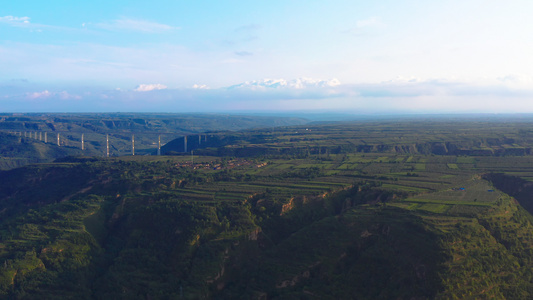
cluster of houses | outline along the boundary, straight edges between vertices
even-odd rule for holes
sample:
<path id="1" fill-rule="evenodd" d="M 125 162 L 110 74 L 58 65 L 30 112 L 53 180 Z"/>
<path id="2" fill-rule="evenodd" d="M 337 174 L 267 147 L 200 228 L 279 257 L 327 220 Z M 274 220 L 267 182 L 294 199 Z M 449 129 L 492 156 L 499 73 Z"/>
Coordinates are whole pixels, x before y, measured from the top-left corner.
<path id="1" fill-rule="evenodd" d="M 175 167 L 182 168 L 202 169 L 207 170 L 217 170 L 232 169 L 238 167 L 248 166 L 252 166 L 258 168 L 264 167 L 269 164 L 266 162 L 258 164 L 252 161 L 243 159 L 234 159 L 223 163 L 219 162 L 215 162 L 195 163 L 191 161 L 186 162 L 182 162 L 176 163 Z"/>

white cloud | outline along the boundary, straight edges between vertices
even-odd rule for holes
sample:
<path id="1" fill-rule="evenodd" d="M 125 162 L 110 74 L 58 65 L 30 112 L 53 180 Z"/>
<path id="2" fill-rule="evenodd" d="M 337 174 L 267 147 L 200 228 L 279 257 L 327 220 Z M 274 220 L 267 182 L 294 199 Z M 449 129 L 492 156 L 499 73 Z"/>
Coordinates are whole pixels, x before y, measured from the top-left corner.
<path id="1" fill-rule="evenodd" d="M 134 91 L 139 92 L 146 92 L 156 90 L 160 90 L 167 89 L 167 86 L 166 86 L 162 84 L 141 84 L 135 88 Z"/>
<path id="2" fill-rule="evenodd" d="M 30 99 L 38 99 L 47 98 L 51 96 L 53 94 L 48 91 L 49 90 L 45 90 L 41 92 L 28 93 L 27 96 Z"/>
<path id="3" fill-rule="evenodd" d="M 0 23 L 6 23 L 12 26 L 24 26 L 29 24 L 30 22 L 30 18 L 28 17 L 23 17 L 7 16 L 3 16 L 5 17 L 0 17 Z"/>
<path id="4" fill-rule="evenodd" d="M 307 78 L 300 78 L 291 80 L 279 79 L 265 79 L 259 80 L 249 81 L 228 87 L 231 89 L 245 88 L 254 89 L 264 89 L 268 88 L 273 89 L 277 89 L 281 88 L 286 89 L 297 89 L 314 88 L 318 88 L 335 87 L 341 84 L 339 80 L 334 78 L 334 79 L 327 80 Z"/>
<path id="5" fill-rule="evenodd" d="M 527 88 L 531 87 L 531 85 L 533 82 L 533 77 L 523 74 L 513 74 L 502 77 L 496 79 L 509 87 L 519 88 L 523 87 Z"/>
<path id="6" fill-rule="evenodd" d="M 70 100 L 72 99 L 77 100 L 82 100 L 81 96 L 73 94 L 68 93 L 67 91 L 57 92 L 51 92 L 47 90 L 40 92 L 26 93 L 26 98 L 31 99 L 45 99 L 49 98 L 53 99 Z"/>
<path id="7" fill-rule="evenodd" d="M 164 24 L 143 20 L 139 20 L 124 18 L 108 22 L 95 24 L 96 27 L 107 30 L 114 31 L 133 31 L 147 33 L 162 33 L 178 29 L 180 28 Z"/>
<path id="8" fill-rule="evenodd" d="M 45 29 L 49 29 L 65 31 L 70 31 L 73 29 L 66 27 L 54 26 L 35 23 L 30 22 L 30 17 L 24 16 L 25 17 L 5 16 L 0 18 L 0 24 L 3 23 L 13 27 L 26 28 L 30 30 L 30 32 L 41 32 Z"/>
<path id="9" fill-rule="evenodd" d="M 342 84 L 336 79 L 326 80 L 303 78 L 290 80 L 280 79 L 267 79 L 248 82 L 230 87 L 210 88 L 203 84 L 196 84 L 184 89 L 169 89 L 161 93 L 155 92 L 149 95 L 150 102 L 146 100 L 147 94 L 139 91 L 150 91 L 167 88 L 161 84 L 141 84 L 134 90 L 122 90 L 110 89 L 106 90 L 79 88 L 73 91 L 52 92 L 41 87 L 29 90 L 25 87 L 13 88 L 12 83 L 4 86 L 0 85 L 0 95 L 7 95 L 9 99 L 17 99 L 21 101 L 4 101 L 3 105 L 13 111 L 25 111 L 29 108 L 36 111 L 149 111 L 153 112 L 190 111 L 201 112 L 232 111 L 247 111 L 322 110 L 382 113 L 485 112 L 533 112 L 533 88 L 511 88 L 507 83 L 483 84 L 471 82 L 429 79 L 418 80 L 408 77 L 380 83 L 358 84 Z M 503 81 L 515 80 L 510 76 Z M 77 101 L 64 101 L 70 98 Z"/>
<path id="10" fill-rule="evenodd" d="M 78 95 L 74 95 L 67 93 L 69 92 L 63 91 L 57 94 L 61 100 L 71 100 L 69 99 L 80 100 L 81 98 L 82 97 Z"/>

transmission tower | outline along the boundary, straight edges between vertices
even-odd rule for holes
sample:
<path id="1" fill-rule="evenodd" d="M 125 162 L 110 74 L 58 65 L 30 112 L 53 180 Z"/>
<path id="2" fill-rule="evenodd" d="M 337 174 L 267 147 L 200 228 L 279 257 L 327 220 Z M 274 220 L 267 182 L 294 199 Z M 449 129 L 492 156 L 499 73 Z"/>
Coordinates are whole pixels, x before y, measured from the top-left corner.
<path id="1" fill-rule="evenodd" d="M 135 144 L 134 135 L 132 135 L 132 156 L 136 155 L 135 154 Z"/>
<path id="2" fill-rule="evenodd" d="M 158 150 L 157 155 L 160 156 L 161 154 L 161 137 L 159 134 L 158 139 Z"/>

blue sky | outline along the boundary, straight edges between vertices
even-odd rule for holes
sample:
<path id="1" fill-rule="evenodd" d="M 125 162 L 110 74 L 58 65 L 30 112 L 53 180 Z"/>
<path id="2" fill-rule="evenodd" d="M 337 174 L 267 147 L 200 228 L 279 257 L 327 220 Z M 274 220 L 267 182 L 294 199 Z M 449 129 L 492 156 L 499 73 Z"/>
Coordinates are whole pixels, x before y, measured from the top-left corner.
<path id="1" fill-rule="evenodd" d="M 87 111 L 213 112 L 338 111 L 353 113 L 533 112 L 533 20 L 529 15 L 533 8 L 532 1 L 404 1 L 361 1 L 355 0 L 303 1 L 297 0 L 285 1 L 28 1 L 21 0 L 4 2 L 0 8 L 0 112 Z"/>

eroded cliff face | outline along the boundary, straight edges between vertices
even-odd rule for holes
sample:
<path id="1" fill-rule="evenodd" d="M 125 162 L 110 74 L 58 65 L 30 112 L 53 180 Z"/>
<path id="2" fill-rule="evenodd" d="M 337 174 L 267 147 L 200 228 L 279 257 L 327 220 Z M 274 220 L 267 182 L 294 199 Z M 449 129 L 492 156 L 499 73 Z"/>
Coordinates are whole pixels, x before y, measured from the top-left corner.
<path id="1" fill-rule="evenodd" d="M 431 154 L 438 155 L 456 155 L 479 156 L 516 156 L 531 155 L 532 153 L 531 147 L 524 147 L 508 144 L 509 141 L 493 139 L 491 142 L 483 141 L 475 142 L 433 142 L 398 145 L 366 145 L 357 147 L 357 152 L 389 152 L 401 154 L 423 154 L 427 155 Z"/>
<path id="2" fill-rule="evenodd" d="M 520 178 L 520 177 L 508 175 L 500 173 L 491 173 L 483 175 L 483 178 L 489 180 L 495 187 L 513 197 L 518 201 L 521 206 L 531 214 L 533 214 L 533 182 Z"/>
<path id="3" fill-rule="evenodd" d="M 354 144 L 350 142 L 340 141 L 341 146 L 323 146 L 318 148 L 308 145 L 303 146 L 296 144 L 282 148 L 274 147 L 270 144 L 271 140 L 262 140 L 254 139 L 254 143 L 246 147 L 234 146 L 239 143 L 245 141 L 249 143 L 248 137 L 222 136 L 211 136 L 209 142 L 197 144 L 198 136 L 190 136 L 191 143 L 187 144 L 188 150 L 194 150 L 200 153 L 223 156 L 248 157 L 264 155 L 294 155 L 303 157 L 313 155 L 322 156 L 320 155 L 351 153 L 385 153 L 435 155 L 500 156 L 521 156 L 533 154 L 532 148 L 527 144 L 522 145 L 512 144 L 507 144 L 508 140 L 494 140 L 490 142 L 485 141 L 473 142 L 433 142 L 402 144 L 389 143 L 385 144 Z M 184 142 L 183 138 L 178 138 L 164 147 L 165 153 L 178 153 L 184 151 Z"/>

